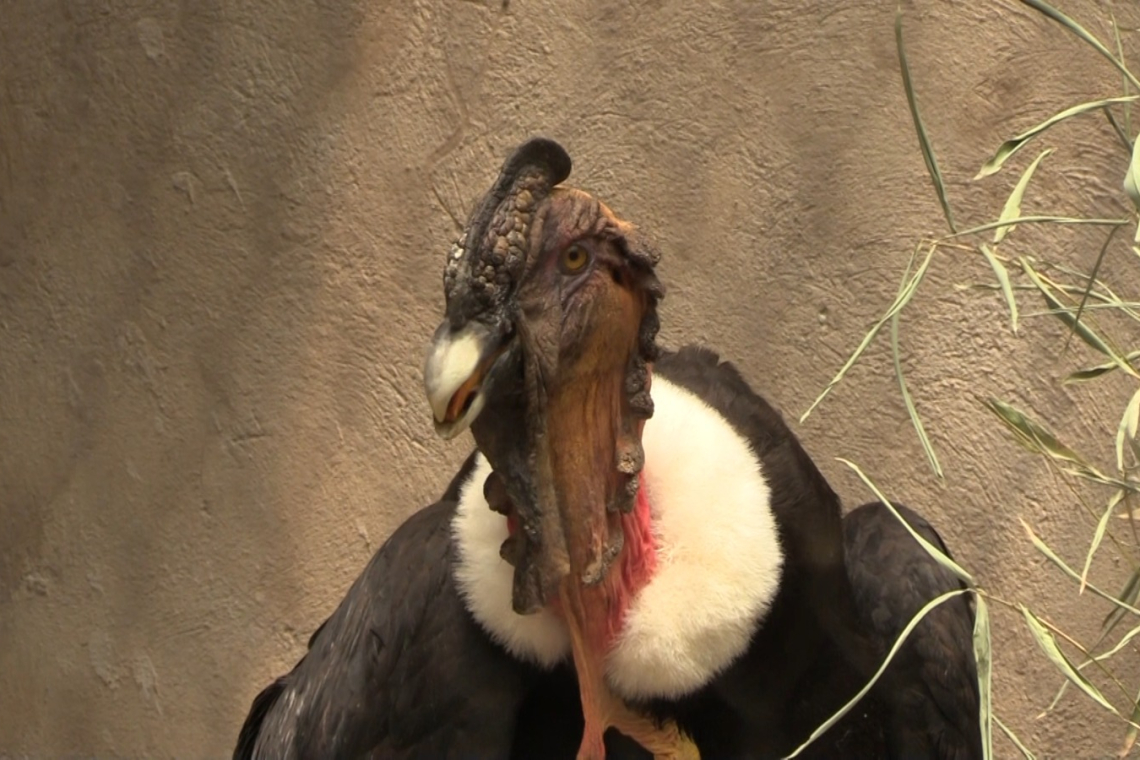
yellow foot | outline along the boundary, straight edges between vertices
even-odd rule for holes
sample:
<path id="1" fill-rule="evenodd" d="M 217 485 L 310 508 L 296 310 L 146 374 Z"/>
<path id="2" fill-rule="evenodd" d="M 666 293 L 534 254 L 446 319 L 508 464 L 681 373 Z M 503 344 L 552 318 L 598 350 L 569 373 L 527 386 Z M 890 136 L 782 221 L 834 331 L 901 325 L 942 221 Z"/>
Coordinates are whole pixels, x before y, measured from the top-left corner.
<path id="1" fill-rule="evenodd" d="M 699 750 L 693 740 L 682 732 L 674 721 L 670 720 L 659 726 L 649 717 L 639 715 L 625 708 L 613 723 L 614 727 L 636 741 L 653 754 L 655 760 L 700 760 Z"/>

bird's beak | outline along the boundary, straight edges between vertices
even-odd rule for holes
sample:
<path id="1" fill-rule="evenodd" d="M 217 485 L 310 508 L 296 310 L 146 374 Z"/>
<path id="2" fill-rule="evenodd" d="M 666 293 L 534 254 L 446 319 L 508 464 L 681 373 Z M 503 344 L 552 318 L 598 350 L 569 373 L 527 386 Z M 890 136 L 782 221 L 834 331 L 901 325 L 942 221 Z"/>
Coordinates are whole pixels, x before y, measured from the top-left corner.
<path id="1" fill-rule="evenodd" d="M 427 357 L 424 370 L 425 393 L 433 412 L 436 433 L 446 439 L 452 439 L 467 429 L 483 409 L 486 401 L 489 382 L 496 363 L 508 349 L 509 341 L 480 321 L 470 320 L 456 331 L 446 320 L 435 332 Z"/>

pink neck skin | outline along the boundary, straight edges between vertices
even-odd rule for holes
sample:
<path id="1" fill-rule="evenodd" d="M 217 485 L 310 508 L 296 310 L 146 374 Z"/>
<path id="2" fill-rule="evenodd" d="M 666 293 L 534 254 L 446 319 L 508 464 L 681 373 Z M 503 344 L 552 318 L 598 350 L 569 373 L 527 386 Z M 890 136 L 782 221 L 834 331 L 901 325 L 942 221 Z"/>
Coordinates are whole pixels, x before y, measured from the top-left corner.
<path id="1" fill-rule="evenodd" d="M 608 612 L 603 641 L 593 643 L 600 645 L 600 651 L 607 651 L 623 628 L 626 613 L 630 604 L 653 577 L 657 564 L 657 546 L 652 530 L 650 504 L 644 477 L 642 472 L 639 476 L 639 487 L 633 508 L 629 513 L 621 515 L 621 524 L 624 534 L 624 543 L 619 561 L 605 580 L 608 603 Z M 506 517 L 508 532 L 513 536 L 517 530 L 517 519 L 513 513 Z M 552 611 L 561 616 L 560 601 L 556 597 L 551 604 Z"/>

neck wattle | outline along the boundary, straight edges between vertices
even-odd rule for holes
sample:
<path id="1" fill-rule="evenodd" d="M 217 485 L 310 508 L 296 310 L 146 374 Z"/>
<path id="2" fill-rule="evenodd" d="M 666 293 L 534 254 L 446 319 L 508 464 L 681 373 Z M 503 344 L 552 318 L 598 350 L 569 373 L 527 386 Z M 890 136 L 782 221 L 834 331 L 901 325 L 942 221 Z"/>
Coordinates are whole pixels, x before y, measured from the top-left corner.
<path id="1" fill-rule="evenodd" d="M 622 551 L 604 582 L 608 607 L 604 641 L 598 643 L 607 651 L 622 630 L 628 608 L 643 588 L 650 582 L 657 568 L 657 545 L 653 530 L 649 495 L 643 471 L 639 476 L 639 486 L 633 508 L 620 516 L 624 539 Z M 518 531 L 518 519 L 512 510 L 506 517 L 508 531 L 513 537 Z M 551 607 L 557 614 L 562 615 L 560 599 L 554 598 Z"/>

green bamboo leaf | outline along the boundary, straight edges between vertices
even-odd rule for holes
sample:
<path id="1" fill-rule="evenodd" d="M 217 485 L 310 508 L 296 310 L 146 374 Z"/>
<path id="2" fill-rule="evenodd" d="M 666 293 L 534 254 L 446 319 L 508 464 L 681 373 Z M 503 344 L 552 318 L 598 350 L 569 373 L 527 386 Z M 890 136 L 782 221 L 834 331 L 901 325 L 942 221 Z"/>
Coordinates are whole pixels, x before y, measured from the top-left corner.
<path id="1" fill-rule="evenodd" d="M 911 394 L 906 383 L 901 363 L 899 340 L 899 314 L 897 313 L 891 318 L 890 329 L 891 346 L 894 368 L 906 409 L 918 436 L 929 463 L 935 475 L 940 479 L 944 477 L 943 472 L 932 444 L 928 437 Z"/>
<path id="2" fill-rule="evenodd" d="M 1005 204 L 999 218 L 999 222 L 1006 222 L 1021 215 L 1021 203 L 1029 182 L 1041 161 L 1054 151 L 1051 149 L 1047 149 L 1036 157 L 1022 174 Z M 1015 225 L 999 227 L 995 231 L 993 241 L 995 245 L 1001 242 L 1009 232 L 1013 231 Z"/>
<path id="3" fill-rule="evenodd" d="M 947 555 L 916 532 L 913 528 L 898 512 L 892 503 L 887 498 L 856 464 L 843 458 L 837 458 L 838 461 L 851 468 L 876 497 L 894 516 L 911 535 L 927 552 L 935 561 L 948 570 L 973 589 L 977 585 L 972 576 Z"/>
<path id="4" fill-rule="evenodd" d="M 1018 310 L 1007 269 L 1002 262 L 996 258 L 989 246 L 981 244 L 980 249 L 992 268 L 999 282 L 1003 295 L 1010 310 L 1011 326 L 1013 333 L 1017 335 Z"/>
<path id="5" fill-rule="evenodd" d="M 1132 712 L 1130 716 L 1130 725 L 1126 733 L 1122 747 L 1117 756 L 1122 758 L 1128 755 L 1136 743 L 1140 721 L 1140 694 L 1135 698 Z"/>
<path id="6" fill-rule="evenodd" d="M 1020 0 L 1025 4 L 1037 10 L 1068 29 L 1095 49 L 1118 69 L 1135 88 L 1140 89 L 1140 82 L 1102 43 L 1075 21 L 1047 3 L 1040 0 Z"/>
<path id="7" fill-rule="evenodd" d="M 1057 555 L 1040 539 L 1023 519 L 1018 518 L 1034 546 L 1059 568 L 1073 579 L 1079 582 L 1081 577 Z M 1122 610 L 1140 617 L 1140 610 L 1130 604 L 1110 595 L 1089 582 L 1086 587 L 1091 591 L 1102 598 L 1113 603 Z"/>
<path id="8" fill-rule="evenodd" d="M 981 595 L 975 595 L 976 607 L 973 634 L 973 648 L 976 662 L 979 691 L 980 725 L 982 737 L 983 758 L 992 758 L 992 724 L 993 720 L 992 707 L 992 654 L 989 615 L 987 606 Z"/>
<path id="9" fill-rule="evenodd" d="M 1117 360 L 1116 355 L 1103 339 L 1084 323 L 1076 320 L 1074 315 L 1066 309 L 1050 288 L 1038 274 L 1023 256 L 1018 260 L 1023 270 L 1041 293 L 1047 305 L 1055 311 L 1057 317 L 1068 326 L 1088 345 L 1098 351 Z M 1124 361 L 1120 359 L 1116 364 L 1121 365 Z"/>
<path id="10" fill-rule="evenodd" d="M 1123 490 L 1118 490 L 1109 501 L 1099 521 L 1087 554 L 1080 581 L 1080 593 L 1083 593 L 1087 583 L 1087 578 L 1093 558 L 1104 536 L 1109 520 L 1115 509 L 1124 498 L 1127 493 Z"/>
<path id="11" fill-rule="evenodd" d="M 1062 383 L 1067 384 L 1085 382 L 1094 379 L 1114 370 L 1119 369 L 1119 365 L 1115 362 L 1109 362 L 1073 372 L 1064 379 Z M 1130 364 L 1140 357 L 1140 351 L 1133 351 L 1126 355 L 1125 359 Z"/>
<path id="12" fill-rule="evenodd" d="M 1090 650 L 1095 650 L 1113 631 L 1140 595 L 1140 566 L 1131 575 L 1121 592 L 1113 600 L 1122 604 L 1115 605 L 1102 621 L 1100 633 Z M 1113 648 L 1095 658 L 1088 659 L 1078 667 L 1082 668 L 1096 660 L 1107 659 L 1122 649 L 1134 638 L 1140 634 L 1140 625 L 1127 632 Z M 1068 687 L 1068 681 L 1063 681 L 1051 704 L 1037 717 L 1041 717 L 1053 710 L 1059 702 Z"/>
<path id="13" fill-rule="evenodd" d="M 1093 290 L 1094 284 L 1098 281 L 1097 278 L 1101 265 L 1106 256 L 1107 250 L 1119 227 L 1111 228 L 1105 241 L 1100 250 L 1092 271 L 1088 278 L 1076 311 L 1073 317 L 1074 325 L 1080 324 L 1080 319 L 1089 297 Z M 1067 338 L 1066 349 L 1068 340 Z"/>
<path id="14" fill-rule="evenodd" d="M 946 241 L 990 231 L 1001 227 L 1020 224 L 1046 224 L 1069 225 L 1110 226 L 1124 226 L 1130 224 L 1131 220 L 1125 219 L 1069 217 L 1053 215 L 1033 215 L 1020 217 L 1003 222 L 995 221 L 980 225 L 945 236 L 942 240 Z"/>
<path id="15" fill-rule="evenodd" d="M 983 166 L 974 178 L 975 181 L 998 172 L 1007 160 L 1033 139 L 1057 124 L 1076 116 L 1101 109 L 1117 103 L 1122 103 L 1134 101 L 1138 96 L 1121 96 L 1078 104 L 1055 115 L 1024 132 L 1004 142 Z"/>
<path id="16" fill-rule="evenodd" d="M 1028 626 L 1038 645 L 1059 670 L 1076 686 L 1087 695 L 1103 707 L 1113 713 L 1119 715 L 1115 707 L 1107 701 L 1097 688 L 1075 668 L 1061 650 L 1051 631 L 1025 605 L 1019 605 Z"/>
<path id="17" fill-rule="evenodd" d="M 983 402 L 1006 426 L 1014 435 L 1016 440 L 1032 452 L 1045 454 L 1054 459 L 1075 464 L 1082 468 L 1092 469 L 1091 465 L 1081 456 L 1057 439 L 1053 433 L 1011 405 L 995 398 L 989 398 Z"/>
<path id="18" fill-rule="evenodd" d="M 895 33 L 897 49 L 904 88 L 923 157 L 951 233 L 957 231 L 944 184 L 935 155 L 920 114 L 906 56 L 903 38 L 902 17 L 901 6 L 896 11 Z"/>
<path id="19" fill-rule="evenodd" d="M 1124 451 L 1125 439 L 1135 440 L 1138 422 L 1140 421 L 1140 389 L 1138 389 L 1131 398 L 1120 421 L 1116 437 L 1116 445 L 1117 467 L 1120 472 L 1124 472 Z"/>
<path id="20" fill-rule="evenodd" d="M 899 635 L 883 663 L 865 686 L 841 708 L 814 731 L 805 742 L 784 759 L 789 760 L 798 756 L 809 746 L 846 715 L 870 691 L 893 660 L 898 651 L 902 647 L 913 630 L 926 616 L 932 610 L 949 599 L 966 593 L 970 593 L 970 589 L 958 589 L 941 595 L 927 603 L 911 620 Z"/>
<path id="21" fill-rule="evenodd" d="M 910 301 L 926 274 L 937 246 L 933 243 L 928 249 L 926 256 L 912 277 L 900 290 L 895 300 L 885 313 L 866 334 L 859 345 L 841 368 L 810 406 L 800 417 L 799 422 L 803 423 L 814 410 L 841 381 L 886 323 Z"/>
<path id="22" fill-rule="evenodd" d="M 997 725 L 1015 746 L 1026 760 L 1036 760 L 1036 756 L 1027 748 L 1010 728 L 995 716 L 994 721 Z"/>
<path id="23" fill-rule="evenodd" d="M 1133 572 L 1124 587 L 1115 599 L 1126 606 L 1135 605 L 1140 596 L 1140 566 Z M 1123 617 L 1127 610 L 1121 606 L 1115 606 L 1112 610 L 1108 613 L 1102 622 L 1102 635 L 1107 636 L 1115 627 Z"/>
<path id="24" fill-rule="evenodd" d="M 1119 26 L 1111 6 L 1109 12 L 1113 30 L 1114 39 L 1116 46 L 1117 60 L 1127 69 Z M 1131 133 L 1130 104 L 1124 104 L 1123 108 L 1124 116 L 1124 125 L 1123 129 L 1125 145 L 1130 146 L 1132 142 L 1130 138 Z M 1123 94 L 1127 96 L 1130 90 L 1129 80 L 1127 76 L 1122 76 L 1122 88 Z M 1106 108 L 1106 113 L 1109 113 Z"/>
<path id="25" fill-rule="evenodd" d="M 1140 140 L 1133 145 L 1130 163 L 1126 173 L 1123 185 L 1126 193 L 1132 202 L 1135 208 L 1140 209 Z"/>

